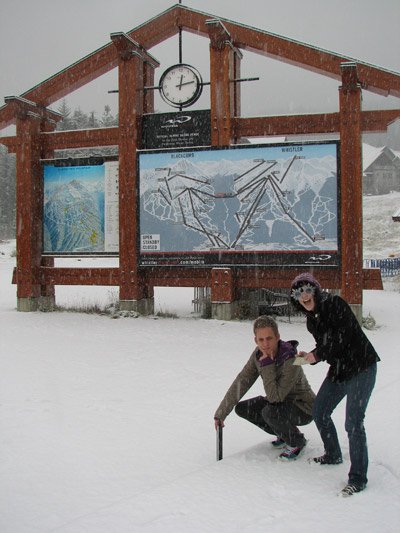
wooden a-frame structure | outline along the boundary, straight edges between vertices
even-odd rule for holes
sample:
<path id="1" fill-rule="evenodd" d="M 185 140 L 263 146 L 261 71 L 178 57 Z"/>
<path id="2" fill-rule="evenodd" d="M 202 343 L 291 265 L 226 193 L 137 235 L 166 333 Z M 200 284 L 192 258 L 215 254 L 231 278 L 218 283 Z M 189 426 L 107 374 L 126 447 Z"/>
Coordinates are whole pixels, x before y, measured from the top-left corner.
<path id="1" fill-rule="evenodd" d="M 361 111 L 362 90 L 400 97 L 400 74 L 270 33 L 197 11 L 179 4 L 174 6 L 128 33 L 111 34 L 111 42 L 18 97 L 8 97 L 0 112 L 0 129 L 16 123 L 16 136 L 2 137 L 0 141 L 16 154 L 17 182 L 17 265 L 14 277 L 17 287 L 18 310 L 36 310 L 40 300 L 54 300 L 54 285 L 119 285 L 121 308 L 151 312 L 154 286 L 211 287 L 211 301 L 230 308 L 239 288 L 288 287 L 292 278 L 302 270 L 294 267 L 273 268 L 263 267 L 245 268 L 173 268 L 141 269 L 138 265 L 136 243 L 137 226 L 136 167 L 136 151 L 141 148 L 141 121 L 143 114 L 154 112 L 154 93 L 143 88 L 153 85 L 158 62 L 148 50 L 183 30 L 209 39 L 210 49 L 211 146 L 228 146 L 245 137 L 339 133 L 341 146 L 341 267 L 318 269 L 318 278 L 325 287 L 340 289 L 344 298 L 355 307 L 362 307 L 362 289 L 381 289 L 382 285 L 379 270 L 363 270 L 362 255 L 362 182 L 361 133 L 385 131 L 390 122 L 400 117 L 400 109 L 380 111 Z M 42 257 L 42 183 L 40 173 L 40 160 L 51 158 L 57 149 L 110 146 L 119 146 L 119 268 L 54 268 L 54 258 Z M 241 49 L 246 50 L 335 79 L 339 84 L 339 111 L 334 113 L 282 116 L 240 117 L 240 85 L 230 81 L 240 77 Z M 114 68 L 118 68 L 119 112 L 119 127 L 90 130 L 55 131 L 55 125 L 62 117 L 47 107 Z"/>

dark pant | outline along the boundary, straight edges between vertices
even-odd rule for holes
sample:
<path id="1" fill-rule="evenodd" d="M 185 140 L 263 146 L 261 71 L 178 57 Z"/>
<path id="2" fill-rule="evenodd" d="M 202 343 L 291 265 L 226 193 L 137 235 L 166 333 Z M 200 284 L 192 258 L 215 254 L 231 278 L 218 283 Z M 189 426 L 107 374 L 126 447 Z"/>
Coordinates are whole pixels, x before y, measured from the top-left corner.
<path id="1" fill-rule="evenodd" d="M 364 422 L 365 413 L 369 399 L 375 384 L 377 367 L 376 363 L 351 379 L 340 383 L 333 383 L 327 377 L 323 382 L 315 400 L 313 416 L 325 447 L 325 453 L 334 459 L 341 458 L 341 451 L 335 427 L 331 417 L 332 412 L 343 398 L 347 395 L 345 428 L 348 435 L 351 466 L 349 473 L 349 483 L 354 483 L 364 486 L 367 482 L 368 456 L 367 443 Z"/>
<path id="2" fill-rule="evenodd" d="M 264 397 L 260 396 L 237 403 L 235 410 L 236 414 L 254 424 L 269 434 L 275 435 L 283 440 L 292 447 L 303 447 L 306 442 L 304 436 L 296 426 L 309 424 L 312 420 L 312 416 L 307 414 L 300 409 L 292 401 L 285 401 L 280 403 L 274 404 L 269 403 Z"/>

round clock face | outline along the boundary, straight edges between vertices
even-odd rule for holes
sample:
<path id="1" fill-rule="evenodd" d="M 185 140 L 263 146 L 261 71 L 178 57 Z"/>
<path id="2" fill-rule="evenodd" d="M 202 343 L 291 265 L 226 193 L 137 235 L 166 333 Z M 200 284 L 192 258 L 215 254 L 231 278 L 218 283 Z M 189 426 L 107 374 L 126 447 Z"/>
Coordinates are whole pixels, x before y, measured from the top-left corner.
<path id="1" fill-rule="evenodd" d="M 185 64 L 179 64 L 170 67 L 164 72 L 160 79 L 159 88 L 162 98 L 169 104 L 176 107 L 187 107 L 193 104 L 200 97 L 202 90 L 202 80 L 198 71 L 192 66 Z"/>

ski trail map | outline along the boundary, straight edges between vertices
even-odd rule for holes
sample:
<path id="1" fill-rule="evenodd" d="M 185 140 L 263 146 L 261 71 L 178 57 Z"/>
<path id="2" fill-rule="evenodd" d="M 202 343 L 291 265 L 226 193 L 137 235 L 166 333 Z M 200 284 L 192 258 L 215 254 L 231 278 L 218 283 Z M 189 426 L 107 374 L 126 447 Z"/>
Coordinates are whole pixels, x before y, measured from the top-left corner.
<path id="1" fill-rule="evenodd" d="M 140 242 L 143 265 L 151 256 L 156 261 L 158 256 L 174 258 L 181 253 L 198 255 L 200 263 L 208 263 L 207 254 L 226 258 L 231 254 L 242 263 L 246 255 L 302 253 L 303 261 L 322 263 L 330 264 L 338 250 L 338 143 L 312 143 L 250 146 L 244 145 L 238 148 L 206 150 L 202 149 L 152 153 L 144 152 L 139 155 L 140 181 Z"/>

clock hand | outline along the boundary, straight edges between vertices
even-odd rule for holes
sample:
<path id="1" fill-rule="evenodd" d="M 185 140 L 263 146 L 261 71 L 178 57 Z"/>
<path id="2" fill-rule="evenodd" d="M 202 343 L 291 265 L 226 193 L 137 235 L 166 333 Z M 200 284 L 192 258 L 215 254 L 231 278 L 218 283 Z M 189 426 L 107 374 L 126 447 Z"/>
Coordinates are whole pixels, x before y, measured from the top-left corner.
<path id="1" fill-rule="evenodd" d="M 179 85 L 175 86 L 180 88 L 178 89 L 181 90 L 183 79 L 183 75 L 181 75 Z"/>
<path id="2" fill-rule="evenodd" d="M 196 82 L 194 80 L 186 82 L 182 82 L 182 79 L 179 85 L 176 85 L 177 88 L 178 86 L 180 90 L 182 86 L 194 83 Z"/>

